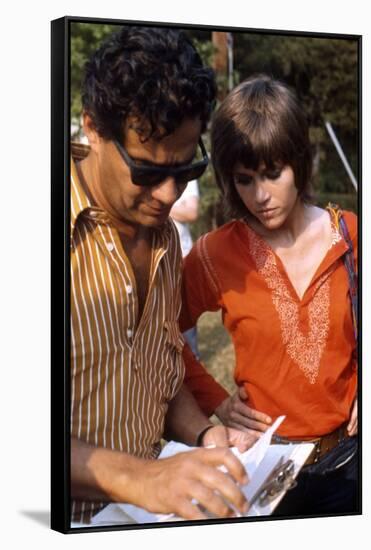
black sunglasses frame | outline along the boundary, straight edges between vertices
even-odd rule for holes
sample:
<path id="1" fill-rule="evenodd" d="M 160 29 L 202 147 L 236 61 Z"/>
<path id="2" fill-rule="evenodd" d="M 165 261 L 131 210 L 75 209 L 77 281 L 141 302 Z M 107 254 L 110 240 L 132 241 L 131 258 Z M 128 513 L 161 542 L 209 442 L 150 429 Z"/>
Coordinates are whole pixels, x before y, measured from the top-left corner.
<path id="1" fill-rule="evenodd" d="M 195 163 L 188 164 L 174 167 L 153 165 L 151 166 L 143 165 L 139 165 L 135 163 L 126 150 L 117 140 L 113 140 L 118 151 L 130 170 L 132 182 L 136 185 L 145 187 L 149 187 L 157 185 L 169 177 L 173 177 L 177 184 L 184 184 L 189 181 L 199 178 L 207 168 L 209 161 L 205 146 L 201 138 L 198 141 L 203 156 L 202 160 Z"/>

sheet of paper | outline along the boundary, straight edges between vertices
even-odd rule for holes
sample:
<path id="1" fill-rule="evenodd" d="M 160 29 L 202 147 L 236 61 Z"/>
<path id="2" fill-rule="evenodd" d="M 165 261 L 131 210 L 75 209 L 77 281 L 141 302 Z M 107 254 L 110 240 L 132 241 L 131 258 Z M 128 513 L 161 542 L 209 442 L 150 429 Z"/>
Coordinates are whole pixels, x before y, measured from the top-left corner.
<path id="1" fill-rule="evenodd" d="M 285 416 L 279 416 L 272 425 L 260 438 L 252 447 L 243 453 L 240 453 L 237 448 L 232 448 L 232 452 L 238 457 L 245 467 L 250 480 L 251 480 L 256 470 L 263 459 L 271 443 L 272 436 L 281 424 L 285 418 Z"/>

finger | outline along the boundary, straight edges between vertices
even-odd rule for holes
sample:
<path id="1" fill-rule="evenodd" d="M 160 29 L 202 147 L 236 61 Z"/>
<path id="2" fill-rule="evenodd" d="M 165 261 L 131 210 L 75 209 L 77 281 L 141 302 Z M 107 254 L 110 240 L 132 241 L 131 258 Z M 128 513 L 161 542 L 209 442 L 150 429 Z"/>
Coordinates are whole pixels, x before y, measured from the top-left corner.
<path id="1" fill-rule="evenodd" d="M 239 423 L 230 421 L 228 424 L 228 428 L 232 428 L 245 433 L 253 436 L 257 438 L 260 438 L 262 434 L 262 431 L 260 431 L 254 430 L 249 428 L 244 425 L 240 424 Z"/>
<path id="2" fill-rule="evenodd" d="M 262 412 L 256 410 L 250 407 L 244 403 L 240 401 L 241 402 L 234 402 L 231 408 L 231 415 L 236 414 L 236 413 L 241 415 L 266 424 L 271 424 L 272 420 L 270 416 Z"/>
<path id="3" fill-rule="evenodd" d="M 243 414 L 247 415 L 252 419 L 265 424 L 271 424 L 272 420 L 270 416 L 262 412 L 256 410 L 247 406 L 246 405 L 247 412 L 246 410 Z"/>
<path id="4" fill-rule="evenodd" d="M 218 447 L 228 447 L 229 443 L 227 431 L 226 426 L 215 426 L 207 431 L 203 437 L 202 444 L 204 447 L 212 445 Z"/>
<path id="5" fill-rule="evenodd" d="M 207 517 L 200 509 L 197 505 L 186 498 L 183 498 L 179 504 L 174 506 L 174 511 L 176 515 L 184 519 L 189 520 L 194 520 L 207 519 Z"/>
<path id="6" fill-rule="evenodd" d="M 227 423 L 230 427 L 232 423 L 241 425 L 246 428 L 260 432 L 265 432 L 269 428 L 269 424 L 264 423 L 253 419 L 248 416 L 244 416 L 235 411 L 232 411 L 230 417 L 231 421 Z"/>
<path id="7" fill-rule="evenodd" d="M 249 506 L 247 501 L 241 490 L 229 474 L 230 473 L 223 472 L 215 468 L 201 467 L 198 472 L 200 481 L 202 484 L 210 489 L 219 493 L 223 500 L 236 509 L 239 513 L 243 514 L 247 511 Z M 202 504 L 209 509 L 208 503 L 203 501 Z"/>
<path id="8" fill-rule="evenodd" d="M 196 459 L 197 463 L 193 466 L 193 470 L 197 479 L 200 479 L 201 472 L 202 468 L 207 468 L 212 467 L 211 472 L 218 472 L 217 468 L 221 468 L 223 471 L 227 471 L 236 483 L 246 484 L 248 480 L 247 474 L 243 465 L 239 459 L 232 453 L 230 449 L 221 447 L 216 447 L 214 448 L 202 448 L 189 452 L 188 456 L 192 454 L 192 458 Z"/>
<path id="9" fill-rule="evenodd" d="M 357 419 L 353 418 L 353 414 L 348 424 L 347 429 L 349 433 L 353 430 L 356 422 L 356 420 Z"/>
<path id="10" fill-rule="evenodd" d="M 259 437 L 256 432 L 245 432 L 231 428 L 228 428 L 227 431 L 228 435 L 228 439 L 231 446 L 237 447 L 240 452 L 244 452 L 252 446 L 256 442 Z"/>
<path id="11" fill-rule="evenodd" d="M 206 510 L 213 515 L 221 518 L 233 516 L 233 511 L 226 501 L 215 490 L 211 489 L 205 484 L 199 482 L 195 482 L 190 485 L 190 497 L 196 500 L 199 506 L 203 507 Z"/>
<path id="12" fill-rule="evenodd" d="M 238 390 L 238 395 L 242 400 L 246 400 L 248 399 L 248 395 L 246 391 L 244 386 L 240 386 Z"/>
<path id="13" fill-rule="evenodd" d="M 358 431 L 358 429 L 356 425 L 355 428 L 354 426 L 350 432 L 348 432 L 350 437 L 352 437 L 356 435 L 357 435 Z"/>
<path id="14" fill-rule="evenodd" d="M 355 401 L 352 408 L 350 420 L 347 426 L 347 430 L 350 435 L 352 435 L 351 431 L 352 432 L 353 432 L 357 424 L 358 413 L 357 406 L 357 401 Z"/>
<path id="15" fill-rule="evenodd" d="M 248 481 L 247 473 L 243 465 L 239 459 L 227 448 L 223 448 L 219 447 L 214 449 L 206 449 L 202 450 L 205 456 L 200 457 L 203 462 L 216 467 L 223 466 L 229 473 L 235 481 L 242 484 L 246 484 Z"/>
<path id="16" fill-rule="evenodd" d="M 349 436 L 352 436 L 357 435 L 358 431 L 358 424 L 357 419 L 356 417 L 350 426 L 349 424 L 347 428 Z"/>

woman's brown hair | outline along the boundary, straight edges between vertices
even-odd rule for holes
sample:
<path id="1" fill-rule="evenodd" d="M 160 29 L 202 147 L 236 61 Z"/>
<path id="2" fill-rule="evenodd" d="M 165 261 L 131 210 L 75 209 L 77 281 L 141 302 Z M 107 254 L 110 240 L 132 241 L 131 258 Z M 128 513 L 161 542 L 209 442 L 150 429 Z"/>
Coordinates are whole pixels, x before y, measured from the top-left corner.
<path id="1" fill-rule="evenodd" d="M 229 214 L 236 217 L 246 216 L 246 208 L 239 196 L 234 185 L 234 169 L 238 163 L 255 171 L 262 163 L 270 170 L 278 163 L 290 166 L 293 170 L 297 189 L 302 200 L 307 201 L 311 200 L 310 181 L 312 170 L 312 156 L 308 125 L 305 114 L 298 102 L 295 94 L 286 84 L 265 75 L 258 75 L 244 81 L 227 96 L 213 117 L 211 132 L 211 155 L 217 183 L 222 191 Z"/>

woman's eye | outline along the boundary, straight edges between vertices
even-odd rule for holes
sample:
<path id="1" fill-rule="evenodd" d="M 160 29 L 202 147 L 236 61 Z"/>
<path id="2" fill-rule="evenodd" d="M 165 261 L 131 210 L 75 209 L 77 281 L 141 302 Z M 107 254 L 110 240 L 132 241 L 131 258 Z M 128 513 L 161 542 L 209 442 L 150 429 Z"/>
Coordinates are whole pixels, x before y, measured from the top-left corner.
<path id="1" fill-rule="evenodd" d="M 236 175 L 234 178 L 235 184 L 243 185 L 247 185 L 251 183 L 253 180 L 254 179 L 250 176 L 246 175 Z"/>
<path id="2" fill-rule="evenodd" d="M 277 179 L 281 176 L 282 170 L 280 169 L 274 169 L 276 170 L 269 171 L 265 173 L 265 177 L 268 179 L 273 180 Z"/>

